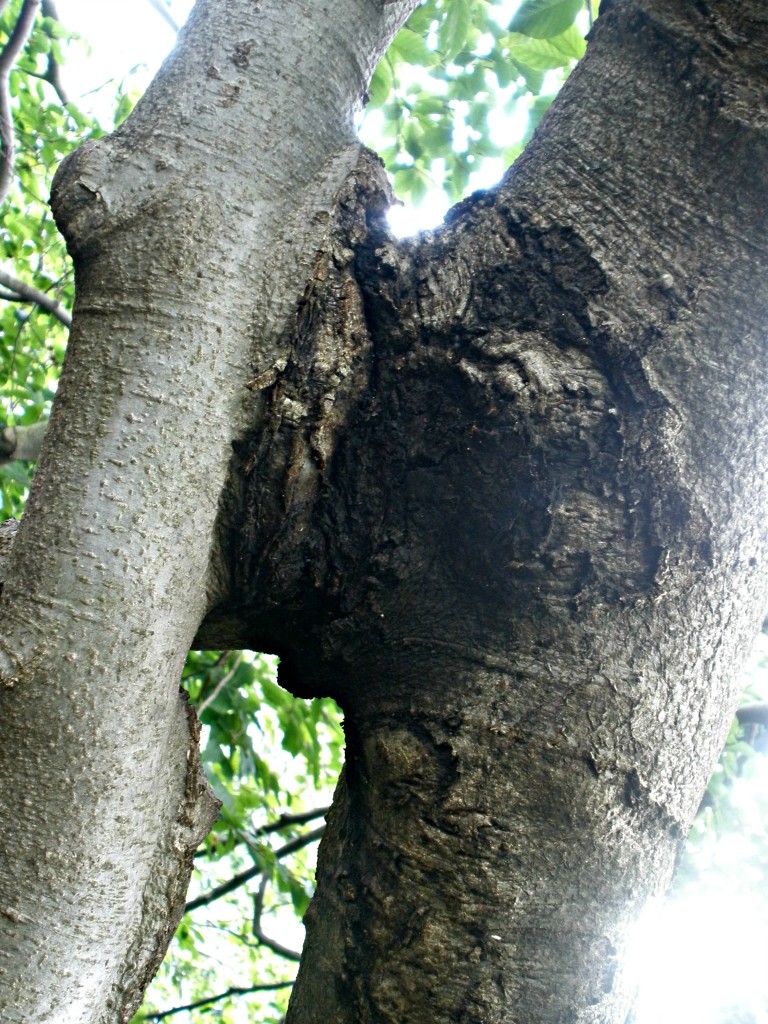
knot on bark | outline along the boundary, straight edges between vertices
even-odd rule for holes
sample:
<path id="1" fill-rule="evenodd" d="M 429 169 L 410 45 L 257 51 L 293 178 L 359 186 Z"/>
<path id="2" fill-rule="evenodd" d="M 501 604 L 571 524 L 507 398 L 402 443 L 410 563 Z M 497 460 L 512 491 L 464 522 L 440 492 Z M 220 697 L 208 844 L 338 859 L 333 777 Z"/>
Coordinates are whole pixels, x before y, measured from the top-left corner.
<path id="1" fill-rule="evenodd" d="M 73 259 L 81 255 L 107 222 L 111 209 L 111 157 L 105 140 L 87 142 L 65 159 L 60 165 L 53 179 L 50 203 L 56 224 L 66 241 L 68 250 Z"/>

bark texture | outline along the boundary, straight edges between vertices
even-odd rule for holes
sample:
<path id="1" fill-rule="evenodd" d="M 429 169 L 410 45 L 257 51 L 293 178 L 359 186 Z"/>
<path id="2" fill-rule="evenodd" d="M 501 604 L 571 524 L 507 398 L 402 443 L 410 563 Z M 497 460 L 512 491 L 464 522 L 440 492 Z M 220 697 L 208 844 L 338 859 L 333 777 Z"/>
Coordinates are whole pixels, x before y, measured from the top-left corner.
<path id="1" fill-rule="evenodd" d="M 528 150 L 497 190 L 476 195 L 452 212 L 444 229 L 403 244 L 390 239 L 376 211 L 385 203 L 374 164 L 357 172 L 297 314 L 285 367 L 253 388 L 260 427 L 239 442 L 224 543 L 231 572 L 230 593 L 200 633 L 280 652 L 283 683 L 302 695 L 331 693 L 345 710 L 349 754 L 321 852 L 317 895 L 307 918 L 308 940 L 288 1018 L 289 1024 L 622 1023 L 631 1011 L 633 986 L 622 959 L 637 917 L 663 892 L 733 715 L 740 662 L 763 618 L 768 581 L 766 381 L 768 150 L 765 98 L 768 22 L 763 3 L 642 2 L 605 4 L 588 52 Z"/>
<path id="2" fill-rule="evenodd" d="M 11 1024 L 104 1024 L 128 1020 L 180 907 L 192 848 L 213 814 L 197 768 L 195 730 L 175 686 L 190 641 L 277 650 L 285 684 L 299 694 L 332 693 L 347 712 L 348 758 L 323 848 L 290 1024 L 623 1023 L 633 998 L 621 961 L 634 920 L 663 889 L 732 715 L 739 658 L 762 619 L 768 577 L 765 323 L 768 312 L 766 81 L 768 21 L 761 1 L 618 0 L 605 6 L 590 51 L 530 148 L 499 189 L 460 204 L 442 230 L 405 244 L 388 237 L 381 215 L 389 197 L 380 166 L 353 142 L 351 117 L 372 68 L 415 0 L 290 4 L 277 0 L 200 0 L 180 46 L 131 120 L 113 137 L 81 151 L 58 176 L 55 206 L 77 264 L 78 295 L 70 352 L 32 496 L 2 586 L 0 820 L 15 824 L 0 857 L 0 1017 Z"/>
<path id="3" fill-rule="evenodd" d="M 8 1024 L 108 1024 L 129 1020 L 165 949 L 183 905 L 194 850 L 217 811 L 199 770 L 195 721 L 177 690 L 183 660 L 206 609 L 221 599 L 221 569 L 211 554 L 215 518 L 235 435 L 250 421 L 246 382 L 280 363 L 284 328 L 325 231 L 331 201 L 358 156 L 352 121 L 372 69 L 416 0 L 302 5 L 302 16 L 281 0 L 200 0 L 173 54 L 131 118 L 112 137 L 83 147 L 61 167 L 54 184 L 53 207 L 76 265 L 77 298 L 69 350 L 36 481 L 4 575 L 0 648 L 0 822 L 0 1018 Z"/>

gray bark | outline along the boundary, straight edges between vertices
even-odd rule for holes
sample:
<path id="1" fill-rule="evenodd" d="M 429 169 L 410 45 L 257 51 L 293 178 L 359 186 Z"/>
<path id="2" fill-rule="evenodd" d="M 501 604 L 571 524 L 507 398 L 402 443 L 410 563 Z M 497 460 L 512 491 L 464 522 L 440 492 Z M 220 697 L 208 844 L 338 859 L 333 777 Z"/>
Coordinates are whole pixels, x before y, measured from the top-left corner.
<path id="1" fill-rule="evenodd" d="M 279 363 L 282 325 L 308 277 L 334 195 L 358 158 L 352 118 L 372 69 L 415 0 L 383 5 L 366 0 L 311 5 L 304 17 L 280 0 L 201 0 L 162 71 L 131 118 L 111 138 L 83 147 L 58 171 L 52 205 L 75 262 L 77 295 L 69 350 L 40 465 L 3 585 L 0 651 L 0 712 L 4 729 L 0 760 L 0 1018 L 9 1024 L 82 1024 L 128 1020 L 161 957 L 183 906 L 193 851 L 216 814 L 197 762 L 196 728 L 177 689 L 181 666 L 201 618 L 219 595 L 221 576 L 211 558 L 213 529 L 234 435 L 251 418 L 245 383 Z"/>
<path id="2" fill-rule="evenodd" d="M 711 4 L 644 0 L 606 5 L 587 55 L 534 141 L 497 191 L 476 196 L 453 212 L 445 229 L 412 242 L 395 244 L 374 217 L 338 221 L 338 237 L 299 312 L 290 361 L 263 395 L 271 415 L 239 446 L 229 528 L 231 595 L 202 628 L 281 653 L 282 680 L 298 694 L 333 694 L 346 712 L 347 762 L 321 851 L 317 895 L 307 918 L 307 941 L 288 1024 L 474 1022 L 621 1024 L 632 1009 L 633 983 L 624 970 L 624 952 L 643 909 L 662 895 L 732 717 L 738 693 L 738 668 L 764 615 L 768 581 L 766 381 L 768 150 L 763 76 L 768 60 L 768 21 L 763 3 Z"/>
<path id="3" fill-rule="evenodd" d="M 175 681 L 188 643 L 239 644 L 280 652 L 283 682 L 299 694 L 333 693 L 345 709 L 349 753 L 323 848 L 290 1024 L 510 1022 L 622 1024 L 633 1000 L 622 954 L 642 908 L 662 893 L 733 712 L 739 659 L 762 619 L 768 580 L 766 388 L 766 118 L 763 93 L 768 24 L 762 4 L 647 0 L 606 4 L 587 57 L 528 151 L 499 189 L 460 205 L 442 231 L 398 245 L 380 219 L 388 198 L 380 167 L 351 140 L 351 111 L 388 37 L 413 3 L 312 3 L 305 19 L 279 0 L 202 0 L 159 80 L 121 133 L 80 153 L 58 176 L 56 206 L 78 266 L 73 339 L 40 470 L 2 594 L 0 819 L 14 822 L 13 844 L 0 859 L 0 950 L 0 1012 L 9 1021 L 125 1021 L 178 913 L 191 850 L 209 815 Z"/>

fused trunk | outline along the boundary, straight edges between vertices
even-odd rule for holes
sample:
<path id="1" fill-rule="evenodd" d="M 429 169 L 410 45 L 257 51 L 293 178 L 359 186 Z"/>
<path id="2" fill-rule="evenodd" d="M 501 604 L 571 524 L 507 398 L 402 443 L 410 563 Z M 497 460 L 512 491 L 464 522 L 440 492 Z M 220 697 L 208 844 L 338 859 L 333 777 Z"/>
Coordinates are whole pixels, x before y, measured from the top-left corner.
<path id="1" fill-rule="evenodd" d="M 122 131 L 71 160 L 58 180 L 57 211 L 77 260 L 78 296 L 71 348 L 39 475 L 2 592 L 0 818 L 14 822 L 14 846 L 0 860 L 0 971 L 0 1015 L 11 1024 L 126 1021 L 178 911 L 192 847 L 210 815 L 175 680 L 187 645 L 241 645 L 279 652 L 283 682 L 297 694 L 333 694 L 346 711 L 348 757 L 324 845 L 290 1023 L 624 1022 L 633 996 L 621 963 L 633 922 L 664 888 L 733 712 L 737 659 L 761 620 L 768 573 L 766 528 L 766 136 L 764 93 L 768 27 L 761 0 L 725 4 L 664 0 L 606 3 L 588 54 L 526 154 L 498 190 L 460 204 L 441 231 L 404 244 L 390 239 L 381 215 L 389 199 L 381 167 L 351 139 L 351 115 L 374 63 L 415 0 L 310 3 L 306 19 L 281 0 L 200 0 L 177 56 Z"/>
<path id="2" fill-rule="evenodd" d="M 768 578 L 766 508 L 766 138 L 760 81 L 768 56 L 768 25 L 760 4 L 720 10 L 651 2 L 616 4 L 602 14 L 589 52 L 531 146 L 500 187 L 461 203 L 442 230 L 402 244 L 390 239 L 379 214 L 385 190 L 374 163 L 360 167 L 298 312 L 287 363 L 273 379 L 256 381 L 254 399 L 263 427 L 240 441 L 224 546 L 232 572 L 231 593 L 201 631 L 280 652 L 282 681 L 297 694 L 332 694 L 344 708 L 349 753 L 321 854 L 305 954 L 288 1018 L 289 1023 L 624 1022 L 635 988 L 623 969 L 624 954 L 642 910 L 664 891 L 734 711 L 739 664 L 763 616 Z"/>

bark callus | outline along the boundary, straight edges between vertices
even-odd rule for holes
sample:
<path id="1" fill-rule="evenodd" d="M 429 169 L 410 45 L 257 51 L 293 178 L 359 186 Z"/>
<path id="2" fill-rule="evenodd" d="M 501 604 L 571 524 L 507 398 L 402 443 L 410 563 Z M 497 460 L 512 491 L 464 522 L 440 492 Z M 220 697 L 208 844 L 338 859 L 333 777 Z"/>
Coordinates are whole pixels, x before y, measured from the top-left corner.
<path id="1" fill-rule="evenodd" d="M 531 637 L 559 636 L 561 618 L 595 601 L 634 600 L 652 589 L 660 549 L 642 480 L 626 476 L 631 417 L 604 369 L 586 305 L 606 290 L 599 269 L 574 233 L 530 227 L 524 211 L 513 221 L 488 194 L 479 196 L 440 233 L 400 244 L 387 236 L 379 216 L 365 216 L 373 188 L 357 177 L 338 206 L 336 221 L 298 311 L 286 365 L 262 396 L 266 407 L 262 428 L 238 445 L 234 462 L 242 511 L 228 547 L 233 553 L 232 606 L 241 620 L 242 641 L 282 651 L 289 688 L 357 701 L 365 691 L 391 690 L 407 665 L 454 650 L 456 636 L 500 659 Z"/>

